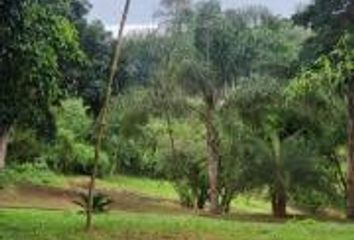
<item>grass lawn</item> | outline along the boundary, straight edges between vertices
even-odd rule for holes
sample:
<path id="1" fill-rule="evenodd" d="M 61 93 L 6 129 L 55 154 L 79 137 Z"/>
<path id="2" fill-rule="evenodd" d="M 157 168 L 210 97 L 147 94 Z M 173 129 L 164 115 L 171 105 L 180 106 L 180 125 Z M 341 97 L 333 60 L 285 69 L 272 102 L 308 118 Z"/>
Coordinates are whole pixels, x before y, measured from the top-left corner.
<path id="1" fill-rule="evenodd" d="M 10 185 L 14 186 L 21 184 L 32 185 L 46 187 L 52 187 L 65 190 L 71 190 L 74 188 L 85 188 L 88 181 L 88 177 L 78 176 L 68 176 L 56 175 L 52 172 L 36 170 L 34 173 L 32 168 L 25 168 L 18 172 L 13 169 L 9 169 L 0 176 L 3 183 L 7 182 L 5 191 L 2 192 L 3 197 L 0 196 L 0 206 L 17 206 L 21 207 L 26 206 L 35 206 L 37 207 L 41 205 L 36 203 L 43 203 L 42 205 L 49 207 L 56 207 L 47 198 L 43 198 L 43 196 L 37 197 L 36 193 L 29 193 L 33 197 L 28 198 L 28 194 L 24 194 L 20 191 L 11 188 Z M 127 192 L 141 196 L 145 196 L 160 200 L 166 199 L 178 201 L 178 195 L 175 190 L 172 183 L 166 181 L 139 177 L 120 175 L 97 180 L 97 188 L 113 192 Z M 232 203 L 232 211 L 242 213 L 270 214 L 270 205 L 268 201 L 263 199 L 259 194 L 255 196 L 249 196 L 241 195 L 234 199 Z M 68 208 L 67 204 L 60 204 L 64 208 Z M 12 199 L 18 199 L 14 202 Z M 51 204 L 46 204 L 48 202 Z"/>
<path id="2" fill-rule="evenodd" d="M 137 239 L 142 240 L 178 239 L 195 240 L 199 239 L 214 240 L 332 240 L 352 240 L 354 236 L 354 226 L 349 224 L 329 223 L 319 223 L 311 220 L 301 221 L 292 220 L 282 224 L 270 223 L 257 223 L 221 220 L 189 216 L 173 216 L 149 214 L 139 214 L 120 212 L 116 212 L 105 215 L 100 215 L 95 218 L 95 229 L 88 235 L 81 230 L 84 223 L 83 217 L 73 212 L 52 212 L 29 210 L 2 210 L 0 213 L 0 240 L 119 240 L 133 240 Z"/>
<path id="3" fill-rule="evenodd" d="M 116 176 L 108 178 L 103 181 L 98 181 L 101 186 L 115 189 L 122 190 L 130 191 L 139 193 L 158 198 L 168 199 L 172 199 L 174 200 L 179 198 L 173 186 L 170 182 L 161 180 L 155 180 L 147 178 L 127 176 L 121 175 L 116 175 Z"/>
<path id="4" fill-rule="evenodd" d="M 146 178 L 137 177 L 120 175 L 116 175 L 116 176 L 108 178 L 107 179 L 98 181 L 99 186 L 111 189 L 119 190 L 123 190 L 137 193 L 157 198 L 165 199 L 178 200 L 178 196 L 172 184 L 167 181 L 157 180 Z M 270 203 L 262 198 L 253 196 L 248 196 L 242 195 L 235 198 L 232 203 L 232 208 L 238 212 L 259 213 L 263 213 L 270 214 L 271 210 L 270 207 Z"/>

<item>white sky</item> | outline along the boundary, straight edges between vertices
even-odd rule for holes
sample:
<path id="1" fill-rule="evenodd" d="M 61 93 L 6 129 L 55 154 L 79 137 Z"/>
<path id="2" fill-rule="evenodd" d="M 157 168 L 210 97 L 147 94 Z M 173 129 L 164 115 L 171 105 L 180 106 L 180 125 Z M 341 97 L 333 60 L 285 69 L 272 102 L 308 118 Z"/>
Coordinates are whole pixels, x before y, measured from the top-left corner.
<path id="1" fill-rule="evenodd" d="M 236 8 L 249 5 L 262 5 L 267 7 L 274 13 L 286 17 L 291 16 L 299 6 L 309 3 L 312 0 L 219 0 L 222 2 L 223 8 Z M 155 25 L 157 20 L 153 18 L 154 13 L 159 9 L 159 4 L 160 0 L 133 0 L 128 19 L 128 29 L 138 29 Z M 112 29 L 116 24 L 118 17 L 120 17 L 125 0 L 89 0 L 94 5 L 90 15 L 90 19 L 99 19 L 104 22 L 108 29 Z"/>

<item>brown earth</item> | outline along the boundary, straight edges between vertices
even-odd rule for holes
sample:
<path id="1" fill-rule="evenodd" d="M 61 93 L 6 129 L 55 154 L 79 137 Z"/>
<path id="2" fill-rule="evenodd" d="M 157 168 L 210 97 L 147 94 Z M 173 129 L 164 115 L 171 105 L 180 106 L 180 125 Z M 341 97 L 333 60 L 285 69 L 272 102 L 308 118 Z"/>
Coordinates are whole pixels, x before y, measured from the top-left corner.
<path id="1" fill-rule="evenodd" d="M 59 211 L 65 210 L 70 211 L 78 211 L 78 207 L 72 202 L 78 199 L 78 193 L 85 191 L 87 184 L 87 179 L 83 178 L 75 178 L 69 180 L 64 187 L 36 186 L 25 184 L 0 189 L 0 208 L 23 208 Z M 103 187 L 99 185 L 98 191 L 108 196 L 113 200 L 113 204 L 109 207 L 113 211 L 124 211 L 140 213 L 179 214 L 195 214 L 194 211 L 181 207 L 178 201 L 169 199 L 162 199 L 155 197 L 147 196 L 141 193 L 136 192 Z M 222 216 L 223 219 L 230 220 L 264 222 L 278 222 L 284 220 L 275 219 L 268 214 L 251 214 L 247 213 L 243 214 L 239 213 L 232 213 L 226 216 Z M 299 219 L 303 218 L 314 217 L 318 220 L 327 221 L 343 221 L 343 217 L 336 212 L 326 213 L 322 215 L 310 216 L 305 214 L 293 215 L 287 216 L 290 218 L 295 218 Z M 221 216 L 210 216 L 207 212 L 203 211 L 197 214 L 207 217 L 215 217 L 219 218 Z M 131 239 L 140 239 L 138 235 Z M 161 239 L 170 239 L 167 236 Z M 189 239 L 187 236 L 185 239 Z"/>
<path id="2" fill-rule="evenodd" d="M 72 202 L 78 199 L 78 193 L 85 191 L 86 181 L 81 180 L 69 181 L 69 185 L 64 188 L 41 186 L 26 185 L 26 184 L 14 186 L 3 189 L 0 190 L 0 208 L 33 208 L 51 210 L 77 210 L 77 206 Z M 153 198 L 153 197 L 143 195 L 140 193 L 131 192 L 124 190 L 118 190 L 99 188 L 98 191 L 108 196 L 113 200 L 113 204 L 110 206 L 111 210 L 115 210 L 135 212 L 147 212 L 173 214 L 179 214 L 188 213 L 189 211 L 181 207 L 178 202 L 173 200 Z"/>

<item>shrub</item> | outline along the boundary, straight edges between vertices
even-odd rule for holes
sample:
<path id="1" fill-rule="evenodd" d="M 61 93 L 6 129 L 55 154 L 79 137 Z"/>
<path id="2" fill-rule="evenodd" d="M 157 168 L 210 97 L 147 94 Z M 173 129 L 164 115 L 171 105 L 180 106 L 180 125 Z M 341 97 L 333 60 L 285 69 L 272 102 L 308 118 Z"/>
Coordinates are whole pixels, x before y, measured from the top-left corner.
<path id="1" fill-rule="evenodd" d="M 186 181 L 181 181 L 177 183 L 175 183 L 175 189 L 179 197 L 180 203 L 181 205 L 185 207 L 192 208 L 194 205 L 194 195 L 190 187 Z"/>
<path id="2" fill-rule="evenodd" d="M 83 101 L 80 99 L 69 99 L 61 102 L 61 107 L 54 109 L 56 119 L 57 135 L 56 139 L 53 145 L 48 147 L 45 154 L 42 155 L 42 159 L 47 162 L 52 169 L 65 173 L 88 174 L 91 172 L 92 164 L 94 157 L 94 148 L 88 139 L 90 138 L 93 121 L 87 114 L 87 108 L 83 105 Z M 108 156 L 103 152 L 99 164 L 99 174 L 107 173 L 109 168 L 109 163 Z"/>
<path id="3" fill-rule="evenodd" d="M 73 133 L 75 139 L 80 140 L 86 140 L 90 133 L 92 125 L 93 125 L 93 121 L 90 116 L 87 116 L 88 108 L 84 106 L 82 99 L 68 99 L 61 102 L 61 107 L 54 109 L 56 120 L 56 124 L 58 131 L 64 129 Z"/>
<path id="4" fill-rule="evenodd" d="M 0 186 L 5 187 L 6 185 L 19 184 L 23 184 L 46 185 L 56 185 L 60 183 L 60 179 L 51 171 L 45 163 L 26 163 L 21 165 L 17 164 L 13 165 L 1 171 L 0 172 Z"/>
<path id="5" fill-rule="evenodd" d="M 19 164 L 28 163 L 32 163 L 36 161 L 40 157 L 42 152 L 44 148 L 44 144 L 39 141 L 34 130 L 21 128 L 16 128 L 12 133 L 10 142 L 8 148 L 7 161 L 11 163 L 21 163 Z"/>

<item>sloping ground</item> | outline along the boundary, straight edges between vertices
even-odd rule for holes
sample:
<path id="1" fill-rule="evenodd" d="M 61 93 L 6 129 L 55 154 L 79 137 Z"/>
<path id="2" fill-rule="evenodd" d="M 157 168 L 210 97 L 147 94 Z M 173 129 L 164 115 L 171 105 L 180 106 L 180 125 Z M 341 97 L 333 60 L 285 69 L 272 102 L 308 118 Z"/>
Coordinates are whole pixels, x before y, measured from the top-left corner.
<path id="1" fill-rule="evenodd" d="M 62 210 L 69 209 L 73 207 L 72 200 L 76 197 L 75 192 L 59 188 L 38 186 L 26 185 L 18 185 L 5 188 L 0 190 L 0 208 L 36 208 L 43 209 Z"/>
<path id="2" fill-rule="evenodd" d="M 98 180 L 97 185 L 99 191 L 111 197 L 114 203 L 110 206 L 112 211 L 124 211 L 142 213 L 186 214 L 196 214 L 192 211 L 181 207 L 178 201 L 178 197 L 172 185 L 168 182 L 148 179 L 123 176 L 116 176 L 107 180 Z M 58 177 L 61 181 L 53 181 L 61 184 L 54 184 L 37 185 L 29 184 L 17 184 L 0 189 L 0 208 L 28 208 L 52 210 L 66 210 L 77 211 L 77 206 L 72 202 L 77 199 L 77 193 L 86 191 L 88 180 L 86 177 Z M 224 218 L 229 219 L 251 221 L 255 219 L 258 221 L 273 221 L 270 215 L 270 204 L 262 199 L 258 193 L 258 197 L 247 196 L 240 196 L 235 199 L 232 204 L 232 213 Z M 288 214 L 299 215 L 303 213 L 295 208 L 288 207 Z M 335 211 L 330 214 L 326 213 L 326 217 L 330 216 L 337 220 L 343 217 Z M 199 215 L 205 215 L 205 212 L 199 212 Z"/>
<path id="3" fill-rule="evenodd" d="M 268 210 L 268 203 L 258 199 L 246 198 L 241 196 L 233 203 L 237 213 L 215 218 L 200 211 L 199 217 L 192 211 L 180 207 L 173 189 L 169 184 L 152 180 L 120 176 L 119 179 L 115 178 L 108 181 L 98 181 L 98 187 L 99 191 L 109 195 L 114 201 L 111 213 L 95 216 L 94 230 L 88 234 L 83 231 L 84 219 L 83 215 L 79 214 L 76 206 L 71 202 L 77 197 L 77 193 L 87 188 L 87 178 L 73 177 L 62 179 L 61 184 L 57 185 L 36 186 L 27 184 L 9 186 L 0 190 L 0 240 L 140 240 L 270 240 L 352 240 L 354 235 L 354 227 L 347 223 L 337 223 L 333 222 L 321 223 L 314 220 L 298 221 L 303 218 L 298 216 L 288 220 L 277 221 L 270 216 Z M 337 219 L 326 219 L 339 221 Z"/>
<path id="4" fill-rule="evenodd" d="M 71 187 L 66 186 L 62 188 L 45 186 L 21 185 L 14 186 L 0 190 L 0 208 L 29 208 L 53 210 L 76 210 L 77 208 L 73 202 L 77 197 L 77 193 L 85 190 L 85 185 L 86 181 L 80 178 L 74 181 L 70 180 Z M 116 189 L 118 190 L 99 187 L 98 191 L 108 195 L 112 198 L 113 202 L 111 206 L 111 210 L 118 210 L 136 212 L 174 213 L 172 214 L 183 213 L 187 213 L 188 211 L 180 206 L 177 201 L 168 199 L 160 199 L 145 195 L 138 192 Z"/>

